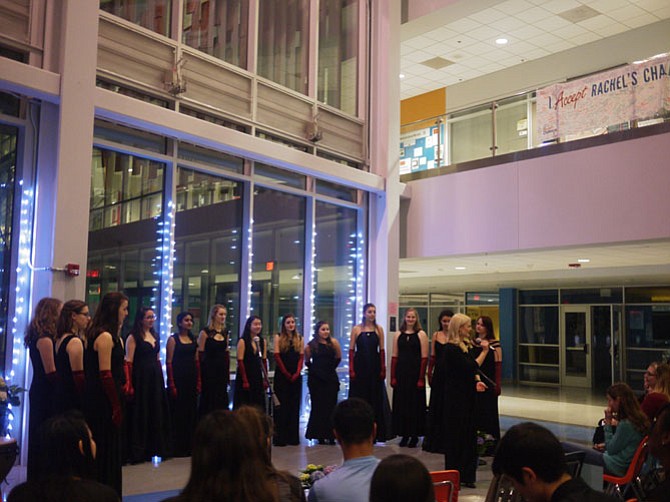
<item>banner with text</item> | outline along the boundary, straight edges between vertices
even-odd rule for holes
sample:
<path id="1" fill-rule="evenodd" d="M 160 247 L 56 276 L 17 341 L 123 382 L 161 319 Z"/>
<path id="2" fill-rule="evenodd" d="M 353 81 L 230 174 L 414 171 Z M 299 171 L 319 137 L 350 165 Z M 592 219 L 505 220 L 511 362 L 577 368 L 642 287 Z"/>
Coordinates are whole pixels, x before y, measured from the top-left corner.
<path id="1" fill-rule="evenodd" d="M 541 142 L 556 139 L 562 136 L 581 133 L 637 119 L 646 119 L 666 115 L 670 107 L 670 54 L 664 54 L 645 61 L 631 64 L 569 82 L 551 85 L 537 92 L 537 132 Z"/>

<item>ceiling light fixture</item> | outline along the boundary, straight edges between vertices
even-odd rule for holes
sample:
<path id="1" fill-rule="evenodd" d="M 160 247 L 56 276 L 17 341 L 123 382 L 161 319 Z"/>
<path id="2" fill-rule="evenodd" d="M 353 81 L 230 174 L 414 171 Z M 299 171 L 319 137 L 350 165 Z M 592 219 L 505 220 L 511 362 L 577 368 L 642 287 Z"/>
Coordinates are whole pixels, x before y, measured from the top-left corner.
<path id="1" fill-rule="evenodd" d="M 582 258 L 577 260 L 580 263 L 590 263 L 590 259 L 584 258 Z"/>
<path id="2" fill-rule="evenodd" d="M 505 45 L 509 42 L 507 38 L 505 38 L 501 37 L 501 38 L 496 39 L 495 43 L 498 45 Z"/>
<path id="3" fill-rule="evenodd" d="M 401 73 L 399 75 L 400 80 L 401 79 L 405 78 L 405 75 Z"/>
<path id="4" fill-rule="evenodd" d="M 466 267 L 462 266 L 457 266 L 453 268 L 456 270 L 466 270 Z"/>

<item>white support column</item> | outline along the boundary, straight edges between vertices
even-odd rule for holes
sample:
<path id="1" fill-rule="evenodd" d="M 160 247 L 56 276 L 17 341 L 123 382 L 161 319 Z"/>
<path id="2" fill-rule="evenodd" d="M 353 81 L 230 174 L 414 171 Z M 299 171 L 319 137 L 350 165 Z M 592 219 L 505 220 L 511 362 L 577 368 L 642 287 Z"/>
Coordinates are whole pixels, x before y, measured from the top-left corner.
<path id="1" fill-rule="evenodd" d="M 400 28 L 401 0 L 389 0 L 385 2 L 370 1 L 372 19 L 370 89 L 370 144 L 371 172 L 386 178 L 386 189 L 384 194 L 370 194 L 369 212 L 369 254 L 368 258 L 369 282 L 368 299 L 377 305 L 377 320 L 387 331 L 386 344 L 387 354 L 390 353 L 391 341 L 389 321 L 391 317 L 398 318 L 399 214 L 401 185 L 399 181 L 399 125 L 400 121 L 399 90 Z"/>
<path id="2" fill-rule="evenodd" d="M 80 277 L 67 277 L 64 272 L 38 271 L 34 275 L 32 299 L 34 303 L 42 296 L 53 296 L 61 299 L 84 298 L 88 232 L 88 220 L 91 171 L 91 150 L 93 130 L 99 3 L 86 0 L 64 0 L 59 3 L 60 11 L 55 17 L 61 21 L 57 47 L 50 48 L 53 55 L 58 57 L 58 70 L 61 76 L 60 105 L 43 104 L 39 128 L 39 146 L 36 177 L 37 198 L 36 204 L 33 263 L 35 267 L 63 267 L 68 263 L 80 264 Z"/>

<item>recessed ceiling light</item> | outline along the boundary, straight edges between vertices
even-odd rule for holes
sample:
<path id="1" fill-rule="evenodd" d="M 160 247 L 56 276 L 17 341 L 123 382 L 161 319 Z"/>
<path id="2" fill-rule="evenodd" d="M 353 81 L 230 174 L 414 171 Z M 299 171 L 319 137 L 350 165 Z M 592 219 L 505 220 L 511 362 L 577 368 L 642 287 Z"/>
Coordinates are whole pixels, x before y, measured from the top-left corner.
<path id="1" fill-rule="evenodd" d="M 453 268 L 456 270 L 466 270 L 466 267 L 462 266 L 457 266 Z"/>
<path id="2" fill-rule="evenodd" d="M 589 263 L 590 261 L 591 260 L 586 258 L 583 258 L 576 260 L 580 263 Z"/>
<path id="3" fill-rule="evenodd" d="M 400 75 L 399 73 L 399 78 L 401 79 L 405 78 L 405 75 L 401 73 Z"/>
<path id="4" fill-rule="evenodd" d="M 509 42 L 507 38 L 499 38 L 495 41 L 497 45 L 505 45 Z"/>

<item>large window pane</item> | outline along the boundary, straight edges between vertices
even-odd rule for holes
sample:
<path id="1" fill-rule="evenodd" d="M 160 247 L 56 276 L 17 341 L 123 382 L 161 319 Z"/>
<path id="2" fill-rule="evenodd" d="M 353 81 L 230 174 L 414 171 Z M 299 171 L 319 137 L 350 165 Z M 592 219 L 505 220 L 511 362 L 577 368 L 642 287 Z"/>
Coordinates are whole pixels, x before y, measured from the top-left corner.
<path id="1" fill-rule="evenodd" d="M 259 2 L 258 68 L 258 74 L 286 87 L 305 94 L 307 90 L 308 29 L 310 0 L 273 0 Z"/>
<path id="2" fill-rule="evenodd" d="M 496 111 L 496 155 L 528 149 L 528 140 L 529 124 L 527 114 L 527 100 L 526 95 L 499 102 Z"/>
<path id="3" fill-rule="evenodd" d="M 450 142 L 451 164 L 455 164 L 476 159 L 490 157 L 492 154 L 492 114 L 490 109 L 486 108 L 482 110 L 470 110 L 461 115 L 464 115 L 456 119 L 457 115 L 453 115 L 454 120 L 450 124 Z"/>
<path id="4" fill-rule="evenodd" d="M 357 96 L 358 12 L 358 0 L 321 0 L 319 14 L 319 40 L 318 99 L 327 104 L 338 108 L 352 115 L 356 115 Z"/>
<path id="5" fill-rule="evenodd" d="M 232 333 L 238 333 L 240 320 L 239 313 L 241 254 L 241 241 L 243 209 L 242 183 L 184 168 L 177 168 L 177 211 L 175 225 L 176 260 L 174 274 L 173 323 L 181 310 L 189 310 L 194 316 L 194 330 L 207 325 L 209 309 L 215 304 L 224 304 L 227 308 L 227 324 Z"/>
<path id="6" fill-rule="evenodd" d="M 171 0 L 100 0 L 100 9 L 139 25 L 162 35 L 170 36 L 170 24 Z"/>
<path id="7" fill-rule="evenodd" d="M 295 314 L 299 330 L 305 331 L 303 312 L 303 289 L 305 242 L 305 198 L 263 188 L 257 188 L 254 195 L 252 294 L 251 301 L 252 313 L 261 317 L 263 321 L 263 334 L 269 334 L 278 331 L 281 316 L 289 312 Z"/>
<path id="8" fill-rule="evenodd" d="M 183 3 L 183 31 L 182 38 L 184 43 L 194 48 L 232 64 L 242 68 L 247 67 L 248 17 L 248 0 L 190 0 Z"/>

